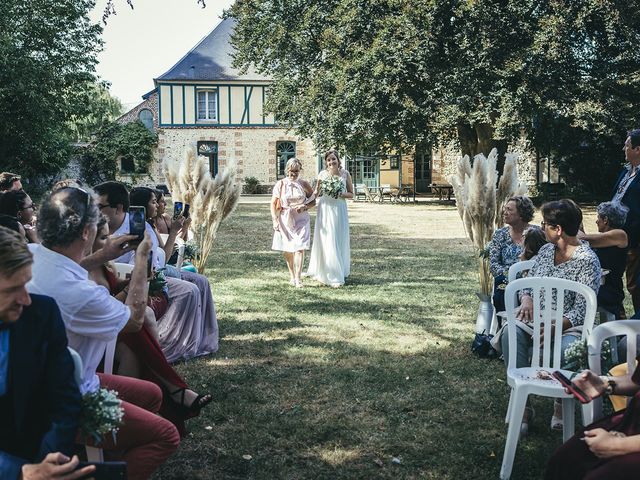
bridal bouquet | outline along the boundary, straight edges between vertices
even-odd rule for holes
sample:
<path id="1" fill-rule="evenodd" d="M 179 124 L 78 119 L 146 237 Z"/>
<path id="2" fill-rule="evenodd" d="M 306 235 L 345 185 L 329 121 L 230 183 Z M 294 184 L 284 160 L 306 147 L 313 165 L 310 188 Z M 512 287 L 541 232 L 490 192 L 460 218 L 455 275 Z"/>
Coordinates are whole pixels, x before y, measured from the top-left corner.
<path id="1" fill-rule="evenodd" d="M 121 405 L 121 401 L 117 397 L 116 392 L 102 388 L 94 392 L 86 393 L 82 398 L 82 407 L 80 419 L 80 428 L 85 438 L 91 438 L 99 446 L 104 434 L 112 432 L 114 436 L 122 422 L 124 411 Z"/>
<path id="2" fill-rule="evenodd" d="M 339 176 L 332 176 L 327 179 L 321 181 L 321 191 L 323 195 L 326 195 L 337 199 L 344 190 L 344 185 Z"/>

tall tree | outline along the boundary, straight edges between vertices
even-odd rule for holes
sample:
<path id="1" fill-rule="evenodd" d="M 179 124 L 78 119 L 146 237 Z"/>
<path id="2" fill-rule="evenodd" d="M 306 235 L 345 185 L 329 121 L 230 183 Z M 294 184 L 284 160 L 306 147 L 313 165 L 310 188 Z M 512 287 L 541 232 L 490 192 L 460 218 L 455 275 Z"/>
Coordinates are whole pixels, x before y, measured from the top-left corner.
<path id="1" fill-rule="evenodd" d="M 81 114 L 84 108 L 82 100 L 95 81 L 96 56 L 102 45 L 100 37 L 101 27 L 90 22 L 88 14 L 95 3 L 91 0 L 2 0 L 0 4 L 0 170 L 9 169 L 28 177 L 55 172 L 68 162 L 70 133 L 68 119 L 75 114 Z"/>
<path id="2" fill-rule="evenodd" d="M 634 105 L 634 94 L 640 86 L 640 7 L 637 3 L 612 0 L 319 0 L 244 0 L 236 2 L 226 13 L 238 21 L 233 39 L 238 66 L 252 65 L 275 78 L 267 106 L 281 122 L 318 141 L 320 145 L 342 144 L 351 149 L 410 146 L 425 140 L 446 140 L 457 136 L 465 153 L 488 152 L 492 147 L 503 143 L 525 128 L 536 142 L 548 142 L 559 127 L 567 136 L 622 135 L 622 128 L 640 120 Z"/>
<path id="3" fill-rule="evenodd" d="M 92 137 L 105 126 L 120 116 L 124 112 L 124 107 L 118 98 L 112 96 L 109 91 L 109 85 L 104 82 L 97 82 L 82 91 L 82 97 L 80 97 L 82 107 L 78 113 L 71 116 L 70 121 L 70 128 L 72 129 L 75 140 L 80 141 L 90 141 Z"/>

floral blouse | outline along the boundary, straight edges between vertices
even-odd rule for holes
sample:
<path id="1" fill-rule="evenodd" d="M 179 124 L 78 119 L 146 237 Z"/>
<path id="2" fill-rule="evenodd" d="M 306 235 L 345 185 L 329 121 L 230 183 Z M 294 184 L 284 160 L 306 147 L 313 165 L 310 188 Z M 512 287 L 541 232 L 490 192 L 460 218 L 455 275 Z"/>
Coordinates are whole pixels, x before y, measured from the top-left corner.
<path id="1" fill-rule="evenodd" d="M 600 284 L 601 276 L 601 267 L 598 257 L 586 241 L 582 241 L 568 261 L 554 265 L 555 245 L 550 243 L 542 246 L 534 260 L 535 262 L 528 276 L 543 277 L 553 277 L 575 281 L 591 287 L 597 295 Z M 571 323 L 575 327 L 583 324 L 586 311 L 586 302 L 584 298 L 574 292 L 565 292 L 564 305 L 564 315 Z M 544 290 L 540 294 L 541 308 L 545 309 Z M 531 294 L 530 290 L 524 290 L 524 294 Z M 552 303 L 555 304 L 556 299 L 552 297 Z"/>
<path id="2" fill-rule="evenodd" d="M 495 231 L 492 239 L 489 245 L 489 250 L 490 270 L 494 278 L 501 276 L 506 277 L 508 276 L 509 267 L 518 262 L 524 246 L 514 243 L 509 233 L 509 226 L 498 229 Z"/>

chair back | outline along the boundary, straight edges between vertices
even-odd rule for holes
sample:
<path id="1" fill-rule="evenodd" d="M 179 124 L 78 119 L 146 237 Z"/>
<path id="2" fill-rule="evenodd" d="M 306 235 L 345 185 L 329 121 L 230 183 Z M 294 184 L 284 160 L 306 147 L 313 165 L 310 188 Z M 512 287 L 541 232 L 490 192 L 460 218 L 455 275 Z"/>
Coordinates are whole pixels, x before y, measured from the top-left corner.
<path id="1" fill-rule="evenodd" d="M 529 271 L 533 266 L 536 260 L 526 260 L 517 262 L 510 267 L 508 273 L 508 282 L 510 282 L 517 279 L 519 274 L 524 271 Z"/>
<path id="2" fill-rule="evenodd" d="M 82 383 L 83 362 L 81 358 L 77 351 L 68 346 L 68 350 L 70 354 L 74 364 L 74 379 L 79 388 Z"/>
<path id="3" fill-rule="evenodd" d="M 599 375 L 602 373 L 601 356 L 601 351 L 602 343 L 608 338 L 622 336 L 626 336 L 627 346 L 626 364 L 627 362 L 628 372 L 632 372 L 635 368 L 635 362 L 637 351 L 637 336 L 640 335 L 640 320 L 615 320 L 617 321 L 607 322 L 597 326 L 588 340 L 588 351 L 589 369 Z"/>
<path id="4" fill-rule="evenodd" d="M 565 297 L 565 292 L 574 292 L 584 298 L 586 303 L 586 311 L 583 325 L 582 338 L 589 338 L 593 328 L 597 304 L 596 294 L 590 287 L 574 281 L 550 277 L 527 277 L 510 281 L 506 288 L 505 295 L 509 337 L 509 362 L 510 368 L 515 368 L 517 353 L 516 296 L 518 292 L 529 288 L 533 304 L 533 350 L 531 367 L 560 368 L 562 328 Z M 544 342 L 541 348 L 540 334 L 542 325 L 544 325 Z M 541 304 L 542 295 L 544 295 L 544 310 Z M 551 326 L 555 327 L 552 335 Z"/>
<path id="5" fill-rule="evenodd" d="M 589 368 L 592 372 L 598 375 L 602 374 L 601 355 L 602 345 L 605 339 L 614 337 L 612 341 L 612 352 L 617 351 L 615 348 L 616 337 L 625 335 L 627 343 L 627 354 L 626 363 L 628 372 L 632 372 L 636 369 L 635 359 L 637 351 L 637 338 L 640 333 L 640 320 L 617 320 L 598 325 L 594 330 L 587 343 Z M 603 409 L 602 398 L 600 397 L 592 400 L 588 414 L 587 425 L 602 418 L 603 414 Z"/>
<path id="6" fill-rule="evenodd" d="M 134 267 L 134 265 L 126 263 L 115 263 L 116 275 L 118 279 L 123 280 L 130 278 Z"/>

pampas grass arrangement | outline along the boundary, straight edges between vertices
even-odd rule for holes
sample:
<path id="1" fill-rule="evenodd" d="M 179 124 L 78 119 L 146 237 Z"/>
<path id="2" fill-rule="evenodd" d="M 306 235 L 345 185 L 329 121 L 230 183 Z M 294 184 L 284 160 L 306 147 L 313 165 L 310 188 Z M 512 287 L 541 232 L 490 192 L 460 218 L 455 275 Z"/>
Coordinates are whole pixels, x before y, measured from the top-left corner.
<path id="1" fill-rule="evenodd" d="M 458 212 L 462 220 L 467 234 L 478 253 L 479 265 L 480 289 L 481 299 L 488 299 L 492 291 L 492 278 L 489 267 L 489 260 L 485 254 L 486 246 L 492 238 L 495 228 L 502 225 L 502 208 L 506 199 L 518 194 L 522 191 L 517 175 L 517 156 L 511 153 L 507 156 L 503 175 L 498 184 L 496 167 L 498 154 L 494 148 L 486 158 L 483 154 L 475 155 L 472 166 L 468 155 L 458 159 L 456 173 L 448 178 L 454 190 Z"/>
<path id="2" fill-rule="evenodd" d="M 199 273 L 203 273 L 209 255 L 212 250 L 220 225 L 233 211 L 237 205 L 240 195 L 241 187 L 237 181 L 237 172 L 235 162 L 231 162 L 213 178 L 209 172 L 205 158 L 196 157 L 194 149 L 187 149 L 185 153 L 185 160 L 179 165 L 174 162 L 165 162 L 163 166 L 166 179 L 174 200 L 190 204 L 190 216 L 192 220 L 191 228 L 194 233 L 194 241 L 200 248 L 194 260 L 194 265 Z"/>

